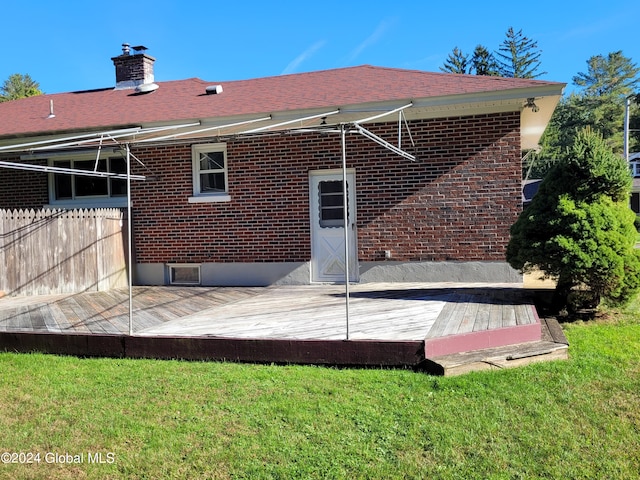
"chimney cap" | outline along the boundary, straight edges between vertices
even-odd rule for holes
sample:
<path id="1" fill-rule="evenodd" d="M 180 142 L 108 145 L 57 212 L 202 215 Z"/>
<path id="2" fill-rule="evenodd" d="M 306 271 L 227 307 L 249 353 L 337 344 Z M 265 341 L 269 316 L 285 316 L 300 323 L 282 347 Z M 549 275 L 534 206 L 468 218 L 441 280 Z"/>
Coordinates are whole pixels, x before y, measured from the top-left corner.
<path id="1" fill-rule="evenodd" d="M 148 50 L 148 48 L 142 45 L 138 45 L 140 46 L 133 46 L 132 49 L 137 53 L 144 53 L 144 51 Z"/>

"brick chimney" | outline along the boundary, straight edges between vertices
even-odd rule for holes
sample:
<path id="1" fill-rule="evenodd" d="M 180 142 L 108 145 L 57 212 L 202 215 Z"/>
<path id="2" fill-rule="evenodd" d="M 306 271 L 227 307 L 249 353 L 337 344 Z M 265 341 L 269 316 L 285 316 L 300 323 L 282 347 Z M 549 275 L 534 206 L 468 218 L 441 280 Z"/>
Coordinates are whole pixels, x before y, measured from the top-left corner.
<path id="1" fill-rule="evenodd" d="M 154 76 L 153 65 L 156 59 L 144 53 L 147 47 L 141 46 L 132 47 L 134 51 L 133 56 L 130 52 L 130 45 L 125 43 L 122 50 L 123 53 L 119 56 L 111 58 L 115 65 L 116 77 L 116 84 L 115 89 L 132 89 L 143 84 L 152 84 L 154 81 Z"/>

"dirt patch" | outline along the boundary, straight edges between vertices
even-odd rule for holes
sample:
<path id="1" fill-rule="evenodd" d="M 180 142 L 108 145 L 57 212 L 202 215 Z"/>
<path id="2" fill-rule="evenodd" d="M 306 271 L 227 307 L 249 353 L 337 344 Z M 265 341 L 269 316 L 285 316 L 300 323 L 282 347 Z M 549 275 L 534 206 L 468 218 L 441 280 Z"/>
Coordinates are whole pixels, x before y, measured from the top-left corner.
<path id="1" fill-rule="evenodd" d="M 556 281 L 548 279 L 544 280 L 540 278 L 542 276 L 541 272 L 535 271 L 537 272 L 528 273 L 523 276 L 523 284 L 525 288 L 540 289 L 555 289 L 556 285 Z"/>

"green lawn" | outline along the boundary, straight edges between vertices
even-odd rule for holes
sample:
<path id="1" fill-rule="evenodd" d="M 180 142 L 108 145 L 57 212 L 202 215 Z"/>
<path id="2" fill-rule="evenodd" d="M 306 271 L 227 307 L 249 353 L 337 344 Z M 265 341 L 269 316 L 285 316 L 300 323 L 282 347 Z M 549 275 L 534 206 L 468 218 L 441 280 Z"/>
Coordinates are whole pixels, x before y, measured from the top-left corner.
<path id="1" fill-rule="evenodd" d="M 595 321 L 564 325 L 570 344 L 570 361 L 537 364 L 517 369 L 477 373 L 445 379 L 408 371 L 335 369 L 293 366 L 265 366 L 171 361 L 88 359 L 30 354 L 0 354 L 0 452 L 14 452 L 13 457 L 3 454 L 2 460 L 34 461 L 30 464 L 0 463 L 0 479 L 45 479 L 123 478 L 130 479 L 195 478 L 307 479 L 398 478 L 506 478 L 596 478 L 629 479 L 640 477 L 640 318 L 637 304 L 624 312 L 617 312 Z"/>

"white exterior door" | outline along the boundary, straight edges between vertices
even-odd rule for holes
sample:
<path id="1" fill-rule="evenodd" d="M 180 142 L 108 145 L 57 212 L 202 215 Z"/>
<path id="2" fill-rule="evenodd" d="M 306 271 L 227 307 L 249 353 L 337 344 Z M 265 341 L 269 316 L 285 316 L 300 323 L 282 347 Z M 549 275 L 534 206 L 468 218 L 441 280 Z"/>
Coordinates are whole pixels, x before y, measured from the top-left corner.
<path id="1" fill-rule="evenodd" d="M 311 281 L 316 282 L 344 282 L 345 276 L 345 244 L 343 194 L 343 174 L 341 170 L 327 170 L 310 173 L 311 262 Z M 349 277 L 352 282 L 358 281 L 359 277 L 357 255 L 357 244 L 355 192 L 355 172 L 348 169 L 347 174 L 348 218 L 349 264 Z"/>

